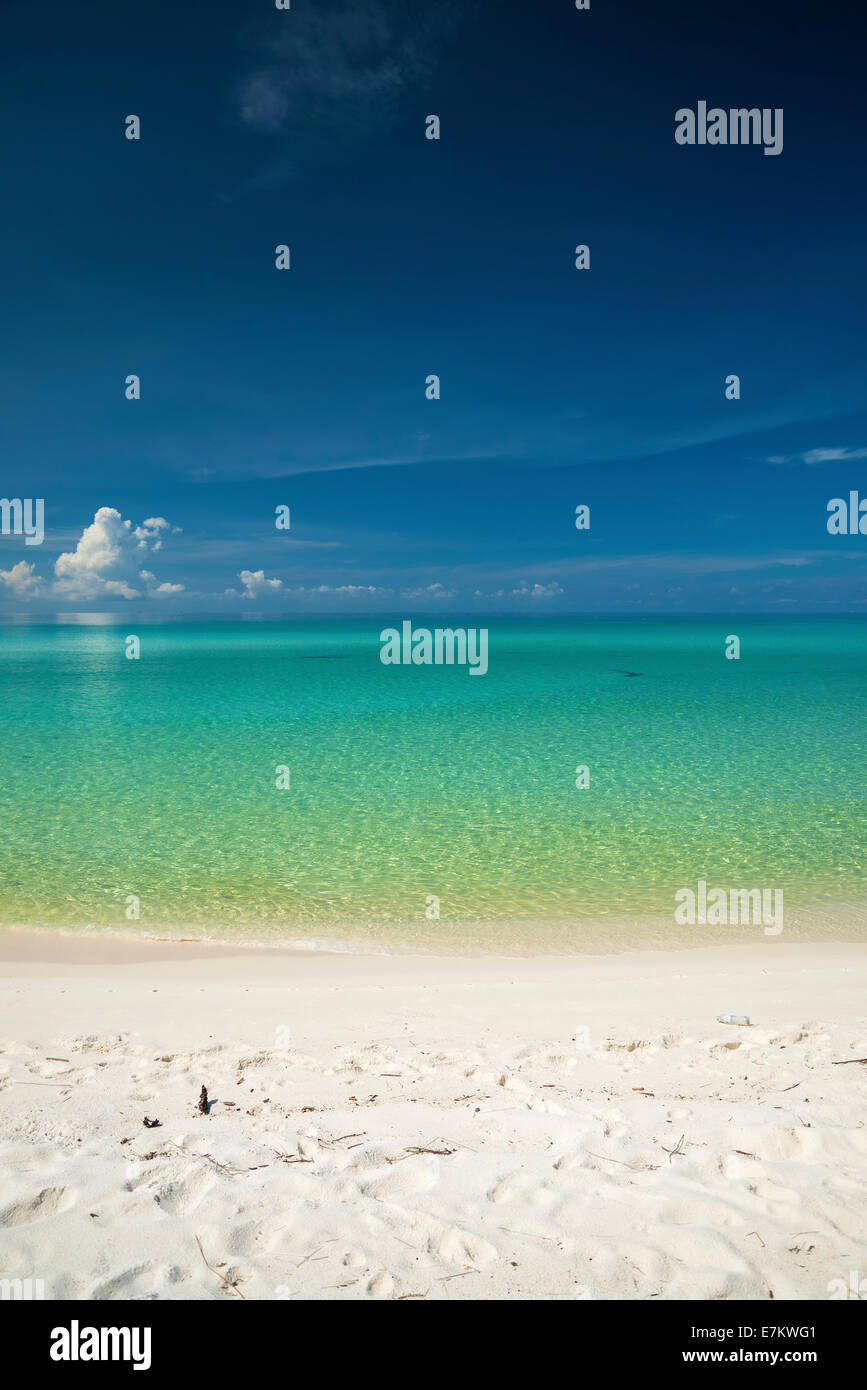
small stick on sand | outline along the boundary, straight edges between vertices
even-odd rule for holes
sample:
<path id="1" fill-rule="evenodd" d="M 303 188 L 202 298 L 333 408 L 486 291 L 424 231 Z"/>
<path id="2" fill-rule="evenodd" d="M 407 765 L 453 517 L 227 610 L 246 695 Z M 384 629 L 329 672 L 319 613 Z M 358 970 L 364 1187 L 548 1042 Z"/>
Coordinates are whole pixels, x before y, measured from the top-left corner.
<path id="1" fill-rule="evenodd" d="M 666 1149 L 662 1146 L 669 1155 L 669 1163 L 674 1156 L 683 1156 L 685 1151 L 684 1148 L 685 1135 L 683 1133 L 679 1139 L 676 1146 L 670 1150 Z"/>
<path id="2" fill-rule="evenodd" d="M 640 1172 L 642 1170 L 615 1158 L 603 1155 L 598 1155 L 587 1150 L 588 1155 L 602 1160 L 612 1162 L 628 1168 L 632 1171 Z"/>
<path id="3" fill-rule="evenodd" d="M 34 1082 L 23 1081 L 16 1078 L 10 1078 L 13 1084 L 50 1087 L 53 1088 L 70 1089 L 71 1083 L 56 1083 Z"/>
<path id="4" fill-rule="evenodd" d="M 270 1164 L 263 1164 L 244 1169 L 233 1168 L 218 1161 L 211 1154 L 189 1151 L 170 1139 L 169 1143 L 185 1156 L 197 1158 L 211 1163 L 222 1171 L 230 1175 L 238 1175 L 270 1166 Z"/>
<path id="5" fill-rule="evenodd" d="M 320 1251 L 324 1249 L 327 1244 L 335 1243 L 338 1238 L 331 1238 L 313 1250 L 300 1261 L 296 1263 L 296 1268 L 299 1268 L 309 1261 L 314 1259 L 315 1256 L 318 1256 Z M 323 1259 L 329 1257 L 322 1257 Z"/>
<path id="6" fill-rule="evenodd" d="M 210 1265 L 205 1256 L 198 1236 L 196 1234 L 195 1239 L 202 1258 L 208 1270 L 221 1279 L 226 1286 L 244 1300 L 244 1296 L 240 1289 L 218 1270 Z"/>
<path id="7" fill-rule="evenodd" d="M 439 1156 L 451 1156 L 458 1151 L 456 1147 L 451 1148 L 447 1147 L 437 1148 L 422 1146 L 405 1146 L 404 1151 L 393 1157 L 385 1158 L 388 1165 L 403 1161 L 409 1157 L 425 1154 Z"/>

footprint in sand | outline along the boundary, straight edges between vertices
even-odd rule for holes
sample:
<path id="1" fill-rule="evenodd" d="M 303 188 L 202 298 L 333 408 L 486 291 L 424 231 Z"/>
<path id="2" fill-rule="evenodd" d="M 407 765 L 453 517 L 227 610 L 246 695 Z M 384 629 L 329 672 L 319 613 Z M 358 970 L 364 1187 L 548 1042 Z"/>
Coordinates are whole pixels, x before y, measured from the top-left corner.
<path id="1" fill-rule="evenodd" d="M 217 1181 L 217 1177 L 211 1170 L 200 1169 L 178 1181 L 172 1181 L 157 1190 L 154 1195 L 157 1203 L 164 1210 L 174 1215 L 185 1215 L 195 1210 Z"/>
<path id="2" fill-rule="evenodd" d="M 87 1297 L 94 1300 L 156 1299 L 165 1284 L 178 1284 L 190 1276 L 177 1266 L 165 1266 L 156 1262 L 149 1262 L 126 1270 L 95 1286 Z"/>
<path id="3" fill-rule="evenodd" d="M 428 1241 L 428 1250 L 451 1264 L 462 1266 L 471 1265 L 478 1267 L 488 1263 L 497 1258 L 498 1253 L 495 1247 L 481 1237 L 454 1227 L 439 1229 L 431 1234 Z"/>
<path id="4" fill-rule="evenodd" d="M 292 1220 L 285 1218 L 270 1217 L 263 1220 L 253 1220 L 245 1223 L 230 1233 L 227 1240 L 227 1248 L 232 1255 L 247 1257 L 270 1251 L 279 1243 L 281 1239 L 292 1227 Z"/>
<path id="5" fill-rule="evenodd" d="M 173 1215 L 183 1215 L 194 1211 L 216 1182 L 216 1175 L 211 1171 L 202 1167 L 180 1178 L 173 1178 L 170 1168 L 166 1165 L 146 1174 L 138 1174 L 127 1182 L 128 1191 L 149 1190 L 154 1200 L 164 1211 Z"/>
<path id="6" fill-rule="evenodd" d="M 527 1108 L 531 1113 L 546 1114 L 558 1117 L 566 1117 L 570 1112 L 564 1107 L 555 1101 L 545 1098 L 538 1098 L 528 1101 Z"/>
<path id="7" fill-rule="evenodd" d="M 115 1053 L 123 1049 L 129 1038 L 130 1034 L 117 1034 L 113 1035 L 89 1035 L 76 1038 L 68 1045 L 72 1052 L 90 1052 L 106 1054 Z"/>
<path id="8" fill-rule="evenodd" d="M 77 1192 L 71 1188 L 45 1188 L 34 1196 L 22 1197 L 12 1202 L 0 1212 L 0 1226 L 7 1227 L 19 1226 L 54 1217 L 74 1205 L 77 1199 Z"/>
<path id="9" fill-rule="evenodd" d="M 784 1187 L 767 1180 L 760 1180 L 749 1184 L 750 1189 L 756 1197 L 774 1204 L 789 1204 L 795 1207 L 800 1201 L 800 1195 L 792 1189 Z"/>
<path id="10" fill-rule="evenodd" d="M 407 1159 L 398 1164 L 385 1174 L 375 1177 L 364 1185 L 363 1190 L 366 1194 L 379 1200 L 405 1197 L 427 1191 L 439 1181 L 439 1160 L 432 1156 L 421 1156 L 415 1159 Z"/>

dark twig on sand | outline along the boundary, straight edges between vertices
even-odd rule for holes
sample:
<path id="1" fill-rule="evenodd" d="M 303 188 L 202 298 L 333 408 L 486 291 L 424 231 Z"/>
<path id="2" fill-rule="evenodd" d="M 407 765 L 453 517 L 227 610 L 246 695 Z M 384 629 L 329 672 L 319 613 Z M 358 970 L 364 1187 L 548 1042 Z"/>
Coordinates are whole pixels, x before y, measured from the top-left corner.
<path id="1" fill-rule="evenodd" d="M 242 1169 L 229 1166 L 218 1161 L 211 1154 L 188 1151 L 174 1141 L 167 1141 L 182 1154 L 187 1157 L 191 1157 L 210 1162 L 222 1171 L 230 1175 L 239 1175 L 271 1166 L 268 1164 L 256 1165 Z"/>
<path id="2" fill-rule="evenodd" d="M 198 1236 L 195 1236 L 196 1243 L 204 1263 L 211 1272 L 222 1280 L 226 1287 L 236 1294 L 244 1301 L 244 1296 L 239 1287 L 230 1280 L 217 1269 L 210 1265 L 205 1256 Z"/>
<path id="3" fill-rule="evenodd" d="M 685 1141 L 685 1135 L 682 1133 L 675 1147 L 671 1149 L 667 1149 L 663 1146 L 664 1151 L 668 1153 L 670 1163 L 674 1156 L 684 1156 L 685 1151 L 684 1147 Z"/>
<path id="4" fill-rule="evenodd" d="M 609 1156 L 601 1155 L 596 1154 L 587 1150 L 588 1156 L 614 1163 L 620 1166 L 624 1166 L 633 1171 L 639 1172 L 643 1170 L 636 1168 L 635 1166 Z"/>
<path id="5" fill-rule="evenodd" d="M 386 1159 L 386 1162 L 391 1165 L 404 1160 L 412 1156 L 423 1155 L 450 1156 L 457 1152 L 457 1148 L 439 1148 L 410 1146 L 405 1148 L 404 1152 L 393 1157 Z"/>

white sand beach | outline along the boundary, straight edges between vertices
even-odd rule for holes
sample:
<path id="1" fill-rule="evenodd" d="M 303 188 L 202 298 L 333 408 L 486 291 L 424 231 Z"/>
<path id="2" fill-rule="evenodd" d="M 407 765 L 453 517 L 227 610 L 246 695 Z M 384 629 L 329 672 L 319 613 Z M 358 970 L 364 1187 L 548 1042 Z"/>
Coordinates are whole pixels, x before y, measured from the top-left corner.
<path id="1" fill-rule="evenodd" d="M 706 949 L 519 959 L 325 955 L 6 932 L 0 943 L 0 1278 L 42 1279 L 47 1299 L 828 1299 L 830 1282 L 867 1272 L 865 1081 L 867 946 L 771 943 Z M 751 1016 L 750 1028 L 716 1022 L 727 1012 Z M 207 1115 L 197 1109 L 203 1085 L 210 1099 Z"/>

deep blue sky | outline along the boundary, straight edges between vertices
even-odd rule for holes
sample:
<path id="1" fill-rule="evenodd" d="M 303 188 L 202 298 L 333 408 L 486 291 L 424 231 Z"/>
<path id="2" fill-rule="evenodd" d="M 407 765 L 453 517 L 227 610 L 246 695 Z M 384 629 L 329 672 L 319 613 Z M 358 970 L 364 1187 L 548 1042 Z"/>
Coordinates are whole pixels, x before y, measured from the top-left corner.
<path id="1" fill-rule="evenodd" d="M 587 13 L 564 1 L 293 0 L 288 13 L 257 3 L 95 0 L 85 5 L 5 3 L 0 24 L 3 155 L 1 496 L 45 498 L 47 535 L 41 548 L 0 537 L 0 571 L 32 563 L 0 586 L 0 612 L 138 609 L 161 612 L 490 611 L 856 611 L 867 603 L 867 538 L 827 535 L 827 499 L 867 485 L 863 20 L 855 4 L 694 6 L 593 0 Z M 784 108 L 784 152 L 774 158 L 753 147 L 681 147 L 674 142 L 674 111 L 706 99 L 710 105 Z M 161 548 L 82 558 L 59 588 L 53 566 L 105 506 L 132 522 L 167 518 Z M 184 586 L 177 594 L 124 600 L 112 580 L 141 596 L 161 584 Z M 591 505 L 591 531 L 573 529 L 575 504 Z M 123 399 L 127 373 L 141 375 L 142 401 Z M 574 270 L 575 244 L 591 245 L 591 271 Z M 274 269 L 276 244 L 291 245 L 292 270 Z M 273 528 L 278 503 L 292 508 L 290 533 Z M 423 138 L 427 114 L 441 116 L 441 141 Z M 140 142 L 123 138 L 128 113 L 142 119 Z M 724 399 L 725 377 L 740 374 L 742 399 Z M 425 400 L 427 374 L 441 375 L 442 399 Z M 240 571 L 265 571 L 248 600 Z"/>

